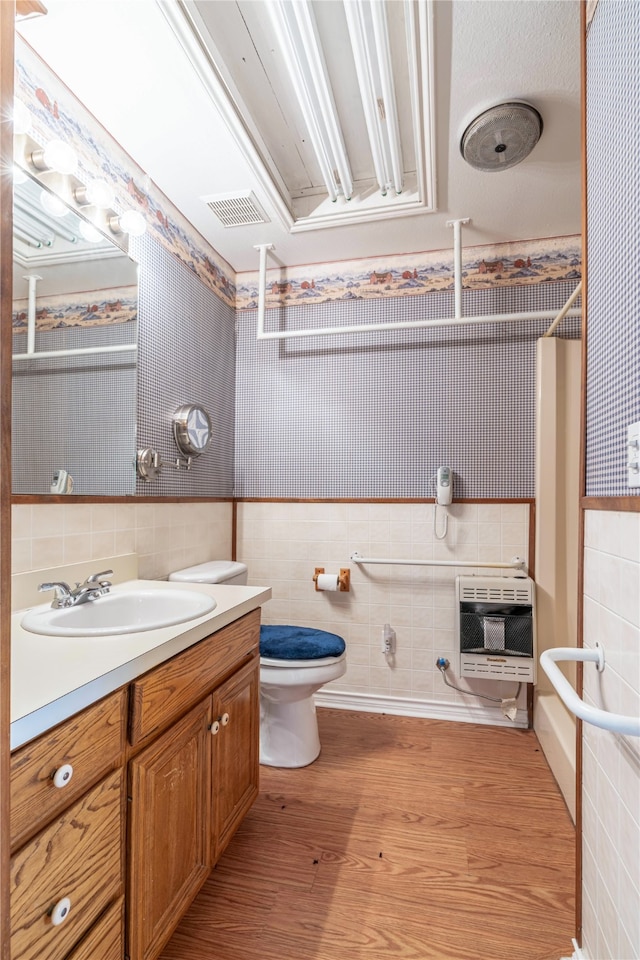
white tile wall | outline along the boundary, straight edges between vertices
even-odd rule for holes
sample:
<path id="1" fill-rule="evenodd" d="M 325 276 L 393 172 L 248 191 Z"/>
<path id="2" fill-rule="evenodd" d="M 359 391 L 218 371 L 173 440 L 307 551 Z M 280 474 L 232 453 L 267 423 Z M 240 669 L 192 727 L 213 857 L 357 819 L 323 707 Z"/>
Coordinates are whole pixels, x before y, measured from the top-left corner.
<path id="1" fill-rule="evenodd" d="M 591 960 L 636 960 L 640 957 L 640 741 L 614 735 L 587 724 L 583 724 L 583 950 Z M 615 712 L 636 716 L 640 714 L 640 513 L 590 512 L 585 513 L 584 645 L 592 648 L 598 640 L 605 649 L 606 665 L 602 675 L 589 664 L 584 667 L 584 696 L 588 702 Z"/>
<path id="2" fill-rule="evenodd" d="M 60 565 L 66 563 L 136 552 L 139 557 L 139 576 L 143 579 L 163 578 L 174 570 L 210 559 L 223 559 L 231 556 L 232 506 L 229 502 L 158 503 L 87 503 L 14 505 L 12 509 L 12 562 L 13 574 Z"/>
<path id="3" fill-rule="evenodd" d="M 452 705 L 469 714 L 479 707 L 501 719 L 500 706 L 447 689 L 434 661 L 442 655 L 451 661 L 450 680 L 458 682 L 455 676 L 455 575 L 477 572 L 499 575 L 500 571 L 453 568 L 357 565 L 349 560 L 353 552 L 372 557 L 502 561 L 528 556 L 529 504 L 453 504 L 450 509 L 449 532 L 444 542 L 433 539 L 433 504 L 246 502 L 238 504 L 238 558 L 249 565 L 249 583 L 271 585 L 274 597 L 263 609 L 263 622 L 317 626 L 345 637 L 348 645 L 348 667 L 346 675 L 326 688 L 346 694 L 425 704 L 424 715 L 433 715 L 434 705 Z M 351 569 L 350 593 L 316 592 L 312 580 L 316 566 L 336 575 L 342 566 Z M 494 696 L 513 696 L 515 684 L 462 680 L 460 686 Z M 390 623 L 398 636 L 396 657 L 387 661 L 380 648 L 383 624 Z M 524 709 L 527 689 L 523 686 L 518 706 Z"/>

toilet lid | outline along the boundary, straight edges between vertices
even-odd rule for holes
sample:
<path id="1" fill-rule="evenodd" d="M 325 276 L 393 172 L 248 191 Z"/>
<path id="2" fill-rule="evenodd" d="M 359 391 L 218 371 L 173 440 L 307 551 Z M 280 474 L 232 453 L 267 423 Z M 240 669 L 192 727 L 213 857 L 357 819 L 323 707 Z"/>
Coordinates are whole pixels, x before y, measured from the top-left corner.
<path id="1" fill-rule="evenodd" d="M 241 562 L 223 560 L 225 561 L 210 561 L 174 572 L 169 575 L 169 580 L 181 582 L 219 583 L 246 572 L 248 567 Z"/>
<path id="2" fill-rule="evenodd" d="M 340 656 L 344 653 L 346 646 L 344 639 L 334 634 L 313 628 L 283 625 L 261 625 L 260 630 L 260 657 L 278 660 L 313 660 Z"/>

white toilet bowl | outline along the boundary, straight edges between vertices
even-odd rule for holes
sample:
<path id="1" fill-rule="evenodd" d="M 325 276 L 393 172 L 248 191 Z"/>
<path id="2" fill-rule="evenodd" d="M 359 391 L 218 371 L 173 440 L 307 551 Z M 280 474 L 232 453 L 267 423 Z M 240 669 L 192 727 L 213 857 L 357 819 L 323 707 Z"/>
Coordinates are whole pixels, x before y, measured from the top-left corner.
<path id="1" fill-rule="evenodd" d="M 342 648 L 336 655 L 320 656 L 310 659 L 291 659 L 285 650 L 282 657 L 260 657 L 260 764 L 294 768 L 308 765 L 318 757 L 320 750 L 317 720 L 313 695 L 323 685 L 344 675 L 346 671 L 346 653 L 342 639 L 326 632 L 284 627 L 285 632 L 295 630 L 339 642 Z M 169 580 L 174 582 L 247 584 L 247 568 L 245 564 L 229 561 L 213 561 L 170 573 Z M 271 633 L 279 628 L 269 627 Z"/>
<path id="2" fill-rule="evenodd" d="M 264 765 L 283 767 L 301 767 L 312 763 L 320 754 L 320 744 L 315 705 L 312 695 L 325 684 L 344 675 L 346 668 L 346 651 L 339 656 L 312 660 L 278 660 L 262 657 L 260 661 L 260 688 L 261 710 L 260 739 L 260 762 Z"/>

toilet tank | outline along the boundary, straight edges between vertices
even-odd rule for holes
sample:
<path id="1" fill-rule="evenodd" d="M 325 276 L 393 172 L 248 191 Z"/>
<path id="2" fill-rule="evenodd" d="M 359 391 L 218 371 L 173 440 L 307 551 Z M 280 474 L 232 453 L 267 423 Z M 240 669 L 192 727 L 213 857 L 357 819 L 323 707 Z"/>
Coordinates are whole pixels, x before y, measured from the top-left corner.
<path id="1" fill-rule="evenodd" d="M 173 572 L 168 577 L 169 581 L 213 584 L 218 583 L 247 585 L 248 569 L 246 565 L 237 561 L 210 561 Z"/>

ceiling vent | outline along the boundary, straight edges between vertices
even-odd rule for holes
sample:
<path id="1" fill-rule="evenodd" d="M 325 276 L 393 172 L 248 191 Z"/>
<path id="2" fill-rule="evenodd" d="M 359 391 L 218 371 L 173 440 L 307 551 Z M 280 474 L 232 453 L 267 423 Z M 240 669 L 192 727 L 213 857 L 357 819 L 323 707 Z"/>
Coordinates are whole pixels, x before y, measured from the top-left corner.
<path id="1" fill-rule="evenodd" d="M 232 227 L 271 222 L 261 207 L 252 191 L 248 190 L 241 192 L 235 192 L 202 197 L 203 200 L 221 222 L 224 227 Z"/>
<path id="2" fill-rule="evenodd" d="M 485 111 L 473 120 L 466 129 L 462 137 L 460 147 L 464 159 L 473 167 L 484 172 L 493 172 L 507 169 L 519 163 L 527 157 L 536 145 L 542 133 L 542 118 L 536 109 L 528 103 L 517 101 L 496 105 Z"/>

